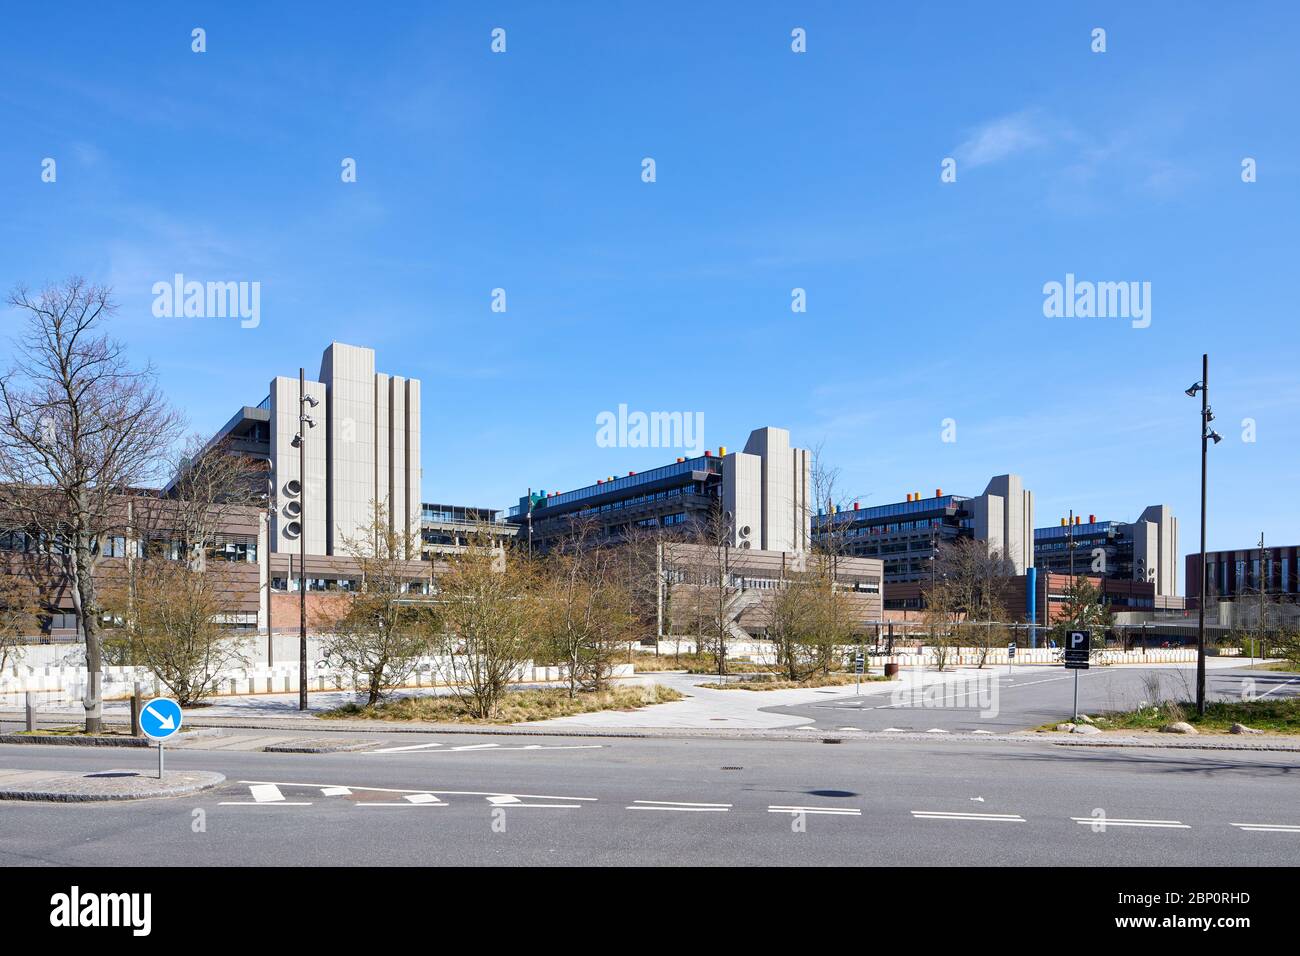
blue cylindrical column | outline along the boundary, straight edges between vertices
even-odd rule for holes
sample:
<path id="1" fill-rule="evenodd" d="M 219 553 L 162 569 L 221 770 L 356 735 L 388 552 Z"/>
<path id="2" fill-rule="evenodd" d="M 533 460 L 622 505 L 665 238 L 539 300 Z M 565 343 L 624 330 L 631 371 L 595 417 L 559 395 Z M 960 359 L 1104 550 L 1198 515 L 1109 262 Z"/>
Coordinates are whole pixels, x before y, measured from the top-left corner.
<path id="1" fill-rule="evenodd" d="M 1037 645 L 1036 580 L 1037 582 L 1036 568 L 1031 566 L 1026 569 L 1025 579 L 1026 583 L 1025 610 L 1026 620 L 1029 625 L 1030 647 L 1035 649 Z"/>

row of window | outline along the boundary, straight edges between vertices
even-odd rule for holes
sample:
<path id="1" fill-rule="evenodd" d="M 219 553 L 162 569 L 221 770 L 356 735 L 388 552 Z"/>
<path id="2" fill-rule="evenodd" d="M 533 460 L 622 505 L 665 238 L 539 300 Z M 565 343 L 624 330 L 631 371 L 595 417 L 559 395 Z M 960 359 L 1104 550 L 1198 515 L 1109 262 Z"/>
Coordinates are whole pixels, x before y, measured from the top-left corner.
<path id="1" fill-rule="evenodd" d="M 109 535 L 93 543 L 92 550 L 104 558 L 144 558 L 148 553 L 180 561 L 184 549 L 180 542 L 161 539 L 144 540 L 123 535 Z M 0 551 L 19 553 L 37 553 L 66 554 L 66 544 L 62 538 L 19 531 L 0 532 Z M 257 544 L 255 538 L 222 538 L 207 548 L 207 557 L 211 560 L 218 560 L 256 563 L 257 559 Z"/>
<path id="2" fill-rule="evenodd" d="M 352 578 L 306 578 L 307 592 L 355 592 L 360 588 L 360 582 Z M 271 582 L 272 591 L 295 593 L 300 591 L 300 583 L 298 578 L 272 577 Z M 401 593 L 422 594 L 433 594 L 430 583 L 426 581 L 403 582 Z"/>

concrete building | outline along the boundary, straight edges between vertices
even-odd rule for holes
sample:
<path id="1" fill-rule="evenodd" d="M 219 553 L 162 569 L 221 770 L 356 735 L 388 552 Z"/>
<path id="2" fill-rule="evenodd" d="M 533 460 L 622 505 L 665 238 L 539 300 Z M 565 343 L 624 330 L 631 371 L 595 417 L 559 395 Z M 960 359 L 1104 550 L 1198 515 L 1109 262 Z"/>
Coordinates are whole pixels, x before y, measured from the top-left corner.
<path id="1" fill-rule="evenodd" d="M 886 608 L 893 606 L 893 585 L 930 580 L 938 547 L 964 537 L 986 542 L 990 550 L 1003 554 L 1018 575 L 1035 565 L 1032 538 L 1034 503 L 1033 493 L 1024 488 L 1021 477 L 1011 474 L 992 478 L 981 495 L 974 497 L 948 494 L 937 488 L 933 497 L 923 498 L 919 492 L 909 493 L 904 501 L 864 508 L 856 506 L 827 513 L 819 512 L 813 520 L 813 537 L 829 550 L 848 555 L 881 558 L 884 568 Z"/>
<path id="2" fill-rule="evenodd" d="M 518 504 L 510 509 L 507 520 L 519 528 L 520 537 L 543 551 L 562 539 L 581 523 L 588 523 L 603 539 L 618 539 L 633 533 L 633 529 L 667 529 L 674 536 L 684 537 L 719 517 L 725 521 L 733 547 L 778 552 L 804 552 L 810 547 L 810 455 L 807 450 L 791 447 L 788 430 L 769 427 L 753 430 L 742 452 L 710 451 L 644 472 L 603 478 L 590 485 L 565 492 L 538 491 L 520 498 Z"/>
<path id="3" fill-rule="evenodd" d="M 1072 554 L 1075 575 L 1089 575 L 1115 581 L 1138 581 L 1152 584 L 1157 607 L 1173 607 L 1173 604 L 1163 604 L 1158 600 L 1178 597 L 1178 521 L 1167 504 L 1146 507 L 1135 522 L 1123 522 L 1096 519 L 1096 515 L 1076 516 L 1072 523 L 1068 517 L 1061 518 L 1060 525 L 1034 529 L 1035 564 L 1046 572 L 1070 574 Z"/>
<path id="4" fill-rule="evenodd" d="M 1258 547 L 1230 550 L 1208 551 L 1206 555 L 1207 580 L 1206 585 L 1207 608 L 1218 602 L 1238 601 L 1258 602 L 1262 596 L 1275 602 L 1300 603 L 1300 546 L 1270 546 L 1262 550 Z M 1196 607 L 1199 600 L 1200 552 L 1185 557 L 1187 600 L 1189 606 Z"/>
<path id="5" fill-rule="evenodd" d="M 220 621 L 231 629 L 254 631 L 266 627 L 268 573 L 267 552 L 267 529 L 261 509 L 229 505 L 214 510 L 212 537 L 199 552 L 188 556 L 194 567 L 210 575 L 215 583 L 212 596 L 223 608 Z M 147 557 L 185 560 L 187 550 L 180 545 L 176 531 L 180 504 L 153 491 L 143 490 L 113 498 L 93 576 L 102 599 L 131 580 L 133 565 Z M 72 583 L 58 559 L 34 532 L 15 527 L 0 515 L 0 574 L 14 575 L 30 582 L 39 633 L 27 635 L 39 642 L 79 641 L 85 639 L 77 624 Z"/>
<path id="6" fill-rule="evenodd" d="M 268 396 L 256 406 L 241 408 L 208 443 L 269 462 L 272 554 L 297 553 L 302 543 L 309 555 L 340 555 L 346 553 L 345 542 L 366 534 L 376 501 L 382 505 L 393 530 L 411 535 L 413 558 L 418 558 L 421 503 L 420 432 L 420 380 L 375 372 L 375 350 L 334 342 L 325 349 L 317 377 L 305 379 L 304 393 L 311 405 L 306 411 L 314 424 L 306 429 L 305 474 L 301 473 L 297 436 L 299 431 L 299 382 L 297 376 L 276 376 L 270 383 Z"/>
<path id="7" fill-rule="evenodd" d="M 665 636 L 690 637 L 708 633 L 716 624 L 720 603 L 726 606 L 728 632 L 734 640 L 766 639 L 771 624 L 774 599 L 797 577 L 811 573 L 833 577 L 835 590 L 843 596 L 843 605 L 851 617 L 847 624 L 860 635 L 883 623 L 883 570 L 880 560 L 830 556 L 819 553 L 728 548 L 684 542 L 669 541 L 662 544 L 659 602 L 665 613 Z"/>

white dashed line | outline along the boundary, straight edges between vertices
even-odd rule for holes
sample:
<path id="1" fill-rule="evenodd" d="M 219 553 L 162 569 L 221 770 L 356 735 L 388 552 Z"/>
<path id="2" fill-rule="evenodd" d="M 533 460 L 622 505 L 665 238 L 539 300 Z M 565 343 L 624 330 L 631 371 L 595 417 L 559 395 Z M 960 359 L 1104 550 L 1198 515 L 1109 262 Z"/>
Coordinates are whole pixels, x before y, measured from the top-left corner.
<path id="1" fill-rule="evenodd" d="M 1099 817 L 1069 818 L 1080 825 L 1094 826 L 1097 830 L 1103 830 L 1113 826 L 1118 827 L 1176 828 L 1189 829 L 1191 827 L 1176 820 L 1152 820 Z"/>
<path id="2" fill-rule="evenodd" d="M 1232 823 L 1231 826 L 1238 828 L 1243 831 L 1250 832 L 1279 832 L 1300 834 L 1300 825 L 1276 824 Z"/>
<path id="3" fill-rule="evenodd" d="M 768 806 L 768 813 L 801 814 L 816 814 L 861 816 L 861 810 L 857 808 L 831 807 L 774 806 Z"/>
<path id="4" fill-rule="evenodd" d="M 910 811 L 914 818 L 921 819 L 929 819 L 988 822 L 1023 823 L 1028 822 L 1019 814 L 1008 814 L 980 813 L 949 811 L 919 811 Z"/>
<path id="5" fill-rule="evenodd" d="M 681 812 L 728 812 L 731 808 L 732 804 L 694 803 L 688 802 L 666 801 L 634 800 L 632 805 L 626 806 L 625 810 L 655 810 Z"/>

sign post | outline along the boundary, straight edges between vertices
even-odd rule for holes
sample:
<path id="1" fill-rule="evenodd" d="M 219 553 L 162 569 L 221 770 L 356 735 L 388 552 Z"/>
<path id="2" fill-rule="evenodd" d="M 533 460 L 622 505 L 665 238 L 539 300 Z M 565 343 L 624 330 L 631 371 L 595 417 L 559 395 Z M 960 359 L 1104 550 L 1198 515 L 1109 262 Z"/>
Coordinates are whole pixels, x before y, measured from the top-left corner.
<path id="1" fill-rule="evenodd" d="M 1008 675 L 1012 675 L 1012 666 L 1016 655 L 1017 647 L 1016 643 L 1012 642 L 1009 643 L 1007 648 L 1008 656 Z"/>
<path id="2" fill-rule="evenodd" d="M 860 693 L 861 676 L 863 675 L 865 667 L 865 656 L 860 646 L 858 654 L 855 656 L 854 667 L 856 678 L 856 692 Z"/>
<path id="3" fill-rule="evenodd" d="M 1089 669 L 1090 645 L 1090 632 L 1082 630 L 1068 631 L 1064 653 L 1064 666 L 1074 671 L 1074 706 L 1073 711 L 1074 719 L 1078 719 L 1078 670 Z"/>
<path id="4" fill-rule="evenodd" d="M 178 703 L 170 698 L 155 698 L 144 705 L 139 717 L 141 733 L 158 743 L 158 779 L 162 780 L 164 769 L 164 741 L 178 733 L 183 723 L 183 713 Z"/>

